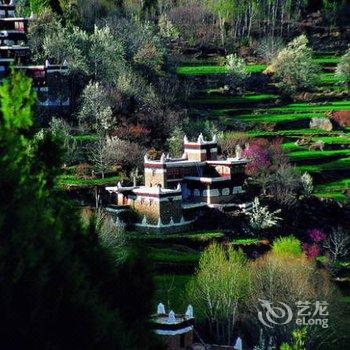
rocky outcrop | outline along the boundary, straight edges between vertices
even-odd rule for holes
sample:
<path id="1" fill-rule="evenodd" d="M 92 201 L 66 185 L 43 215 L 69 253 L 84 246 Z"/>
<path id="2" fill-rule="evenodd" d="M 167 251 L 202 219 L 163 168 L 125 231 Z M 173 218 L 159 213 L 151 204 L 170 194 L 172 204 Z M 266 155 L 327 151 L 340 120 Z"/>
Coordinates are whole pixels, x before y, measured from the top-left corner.
<path id="1" fill-rule="evenodd" d="M 327 117 L 328 117 L 338 125 L 339 127 L 344 128 L 349 127 L 350 125 L 350 110 L 342 110 L 338 111 L 331 111 L 327 113 L 326 112 Z"/>
<path id="2" fill-rule="evenodd" d="M 315 117 L 311 119 L 310 124 L 310 128 L 313 129 L 319 129 L 327 131 L 332 131 L 333 127 L 332 122 L 327 118 L 321 118 Z"/>

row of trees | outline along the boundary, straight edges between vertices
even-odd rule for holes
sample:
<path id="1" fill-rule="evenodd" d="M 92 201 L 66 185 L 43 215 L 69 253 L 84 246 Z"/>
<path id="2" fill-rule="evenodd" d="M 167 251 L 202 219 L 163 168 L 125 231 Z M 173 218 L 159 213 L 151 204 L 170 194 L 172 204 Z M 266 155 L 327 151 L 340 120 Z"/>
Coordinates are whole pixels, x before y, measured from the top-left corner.
<path id="1" fill-rule="evenodd" d="M 297 301 L 307 301 L 311 303 L 318 300 L 327 301 L 330 309 L 329 314 L 333 316 L 330 322 L 330 329 L 325 330 L 320 327 L 309 326 L 306 347 L 314 346 L 331 334 L 330 330 L 337 322 L 336 300 L 337 294 L 330 282 L 329 276 L 323 271 L 318 270 L 313 259 L 308 259 L 302 250 L 301 243 L 293 237 L 284 237 L 274 241 L 271 252 L 253 261 L 249 261 L 243 253 L 230 247 L 225 248 L 218 244 L 214 244 L 208 247 L 201 256 L 198 270 L 189 285 L 188 290 L 190 299 L 196 306 L 198 317 L 207 322 L 212 339 L 222 344 L 232 344 L 235 325 L 239 322 L 241 329 L 249 329 L 249 333 L 257 334 L 260 327 L 263 331 L 263 337 L 267 344 L 272 340 L 274 346 L 278 346 L 283 342 L 289 341 L 292 331 L 297 328 L 294 322 L 283 324 L 270 328 L 262 324 L 258 318 L 258 312 L 261 308 L 261 299 L 274 305 L 283 300 L 292 310 L 295 316 L 297 313 Z"/>
<path id="2" fill-rule="evenodd" d="M 249 38 L 254 35 L 277 36 L 285 36 L 295 25 L 304 12 L 322 9 L 326 12 L 328 18 L 332 18 L 340 9 L 346 6 L 346 1 L 320 0 L 264 0 L 260 1 L 240 0 L 193 0 L 189 1 L 161 0 L 150 0 L 146 1 L 132 0 L 120 0 L 116 1 L 106 0 L 23 0 L 19 2 L 26 11 L 30 10 L 39 13 L 49 7 L 66 19 L 80 25 L 84 28 L 92 28 L 98 19 L 109 13 L 126 13 L 142 21 L 149 20 L 156 22 L 174 39 L 180 38 L 190 44 L 199 43 L 219 42 L 224 45 L 238 39 Z M 210 25 L 211 31 L 207 30 Z"/>
<path id="3" fill-rule="evenodd" d="M 162 145 L 182 115 L 176 104 L 180 89 L 180 85 L 175 74 L 171 74 L 167 68 L 168 62 L 167 50 L 162 36 L 153 23 L 134 19 L 125 11 L 118 11 L 119 5 L 112 1 L 98 2 L 99 7 L 90 6 L 96 13 L 90 19 L 94 25 L 83 23 L 84 15 L 79 16 L 79 20 L 68 15 L 69 2 L 60 2 L 63 13 L 58 14 L 49 9 L 48 2 L 43 2 L 37 20 L 31 24 L 29 32 L 29 42 L 35 62 L 43 62 L 46 58 L 52 63 L 68 62 L 69 74 L 72 85 L 73 118 L 64 122 L 58 115 L 51 123 L 51 130 L 60 134 L 68 151 L 64 160 L 67 166 L 90 162 L 96 172 L 102 174 L 116 166 L 122 166 L 124 172 L 129 173 L 133 168 L 138 167 L 147 147 Z M 83 145 L 73 137 L 78 133 L 98 135 L 90 142 Z M 78 1 L 73 4 L 78 11 L 89 11 L 89 7 L 83 2 Z M 100 7 L 107 10 L 99 11 Z"/>

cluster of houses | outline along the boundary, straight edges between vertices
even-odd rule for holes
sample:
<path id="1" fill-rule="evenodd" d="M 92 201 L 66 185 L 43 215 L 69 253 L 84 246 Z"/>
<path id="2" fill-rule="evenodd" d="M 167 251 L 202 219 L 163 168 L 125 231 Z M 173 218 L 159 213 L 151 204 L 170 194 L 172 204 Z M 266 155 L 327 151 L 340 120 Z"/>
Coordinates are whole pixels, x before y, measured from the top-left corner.
<path id="1" fill-rule="evenodd" d="M 196 141 L 191 141 L 184 137 L 184 152 L 181 158 L 172 158 L 163 154 L 159 160 L 152 160 L 145 156 L 144 163 L 145 184 L 141 186 L 134 184 L 130 186 L 125 186 L 121 183 L 113 187 L 105 187 L 111 196 L 111 205 L 106 209 L 111 212 L 115 212 L 128 208 L 133 209 L 139 216 L 140 220 L 135 226 L 139 231 L 150 232 L 161 232 L 170 233 L 188 230 L 205 208 L 243 208 L 248 205 L 242 203 L 243 185 L 245 179 L 244 168 L 248 161 L 243 157 L 241 148 L 237 146 L 235 158 L 218 158 L 218 145 L 215 137 L 211 140 L 205 140 L 201 133 Z"/>
<path id="2" fill-rule="evenodd" d="M 61 114 L 70 111 L 70 90 L 68 87 L 69 82 L 67 77 L 68 67 L 66 61 L 59 65 L 53 65 L 47 60 L 40 65 L 32 64 L 32 57 L 30 48 L 28 45 L 28 34 L 29 24 L 36 19 L 33 14 L 28 17 L 18 16 L 17 13 L 15 0 L 0 0 L 0 80 L 8 75 L 11 67 L 20 70 L 33 79 L 33 85 L 38 97 L 38 104 L 41 109 L 48 112 L 52 112 L 59 111 Z"/>

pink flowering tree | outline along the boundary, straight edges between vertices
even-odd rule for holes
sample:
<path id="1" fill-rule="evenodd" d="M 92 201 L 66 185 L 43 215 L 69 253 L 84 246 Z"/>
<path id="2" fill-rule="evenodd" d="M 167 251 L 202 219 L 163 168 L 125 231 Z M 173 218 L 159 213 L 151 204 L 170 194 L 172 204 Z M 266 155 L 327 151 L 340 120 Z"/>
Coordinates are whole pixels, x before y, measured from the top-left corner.
<path id="1" fill-rule="evenodd" d="M 324 240 L 325 240 L 326 236 L 324 232 L 322 230 L 318 229 L 312 229 L 308 231 L 308 238 L 311 243 L 304 243 L 302 246 L 304 251 L 308 258 L 313 259 L 314 259 L 320 254 L 321 250 L 321 245 Z"/>
<path id="2" fill-rule="evenodd" d="M 308 231 L 308 236 L 312 242 L 319 243 L 325 240 L 326 236 L 324 232 L 322 230 L 316 229 L 312 229 Z"/>
<path id="3" fill-rule="evenodd" d="M 303 249 L 303 250 L 309 259 L 315 259 L 320 253 L 320 248 L 318 244 L 314 243 L 303 243 L 302 247 Z"/>
<path id="4" fill-rule="evenodd" d="M 245 148 L 243 152 L 243 156 L 249 160 L 248 164 L 245 166 L 245 170 L 246 174 L 252 177 L 253 181 L 261 187 L 264 194 L 266 193 L 266 189 L 269 179 L 269 170 L 271 163 L 269 157 L 268 150 L 262 145 L 257 144 L 253 144 Z"/>
<path id="5" fill-rule="evenodd" d="M 243 156 L 251 161 L 246 165 L 246 166 L 245 170 L 248 175 L 255 175 L 255 174 L 268 169 L 271 164 L 269 158 L 268 152 L 267 149 L 262 146 L 257 144 L 253 144 L 245 148 L 243 152 Z"/>

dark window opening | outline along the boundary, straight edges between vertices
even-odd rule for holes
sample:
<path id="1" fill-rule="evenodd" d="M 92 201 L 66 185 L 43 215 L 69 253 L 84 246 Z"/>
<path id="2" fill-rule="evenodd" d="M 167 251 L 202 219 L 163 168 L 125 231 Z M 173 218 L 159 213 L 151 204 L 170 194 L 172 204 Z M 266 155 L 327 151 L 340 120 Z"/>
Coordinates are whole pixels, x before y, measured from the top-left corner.
<path id="1" fill-rule="evenodd" d="M 180 337 L 180 348 L 184 348 L 185 346 L 185 334 L 181 334 Z"/>

